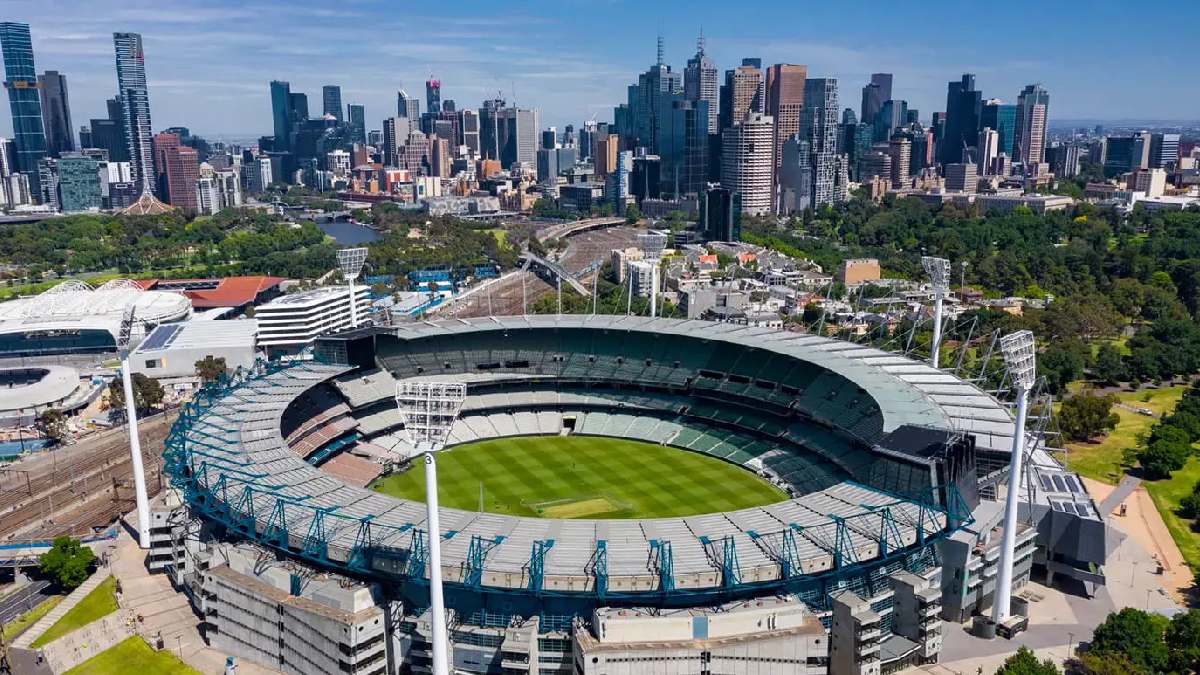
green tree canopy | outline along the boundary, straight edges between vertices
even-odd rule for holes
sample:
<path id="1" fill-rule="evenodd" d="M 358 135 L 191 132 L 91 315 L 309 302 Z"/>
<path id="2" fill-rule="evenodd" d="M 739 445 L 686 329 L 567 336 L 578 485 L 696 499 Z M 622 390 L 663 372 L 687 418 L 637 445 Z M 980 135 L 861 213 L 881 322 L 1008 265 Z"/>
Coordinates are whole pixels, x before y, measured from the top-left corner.
<path id="1" fill-rule="evenodd" d="M 58 586 L 65 590 L 72 590 L 80 585 L 88 578 L 90 569 L 96 558 L 91 549 L 84 546 L 78 540 L 64 536 L 54 540 L 52 547 L 39 557 L 39 570 Z"/>
<path id="2" fill-rule="evenodd" d="M 1168 649 L 1164 638 L 1169 622 L 1162 616 L 1127 607 L 1109 615 L 1103 623 L 1095 629 L 1088 651 L 1096 654 L 1113 653 L 1124 655 L 1143 672 L 1159 672 L 1167 667 L 1169 658 Z"/>
<path id="3" fill-rule="evenodd" d="M 1033 651 L 1023 645 L 1021 645 L 1016 653 L 1007 658 L 1001 667 L 996 671 L 996 675 L 1059 675 L 1060 672 L 1051 659 L 1039 661 Z"/>
<path id="4" fill-rule="evenodd" d="M 1086 441 L 1114 429 L 1119 421 L 1118 415 L 1111 410 L 1116 401 L 1116 397 L 1112 395 L 1100 396 L 1094 395 L 1089 392 L 1083 392 L 1063 399 L 1059 413 L 1059 423 L 1061 431 L 1073 440 Z"/>

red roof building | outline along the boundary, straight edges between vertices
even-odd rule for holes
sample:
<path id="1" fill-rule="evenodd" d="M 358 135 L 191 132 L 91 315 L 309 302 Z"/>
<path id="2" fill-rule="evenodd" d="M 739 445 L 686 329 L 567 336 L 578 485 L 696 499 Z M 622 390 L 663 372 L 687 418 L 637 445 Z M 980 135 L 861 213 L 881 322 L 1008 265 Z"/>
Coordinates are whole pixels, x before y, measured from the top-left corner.
<path id="1" fill-rule="evenodd" d="M 194 309 L 210 309 L 223 307 L 244 309 L 249 306 L 267 302 L 280 294 L 279 286 L 286 278 L 270 276 L 241 276 L 212 279 L 158 279 L 140 280 L 136 282 L 146 290 L 173 291 L 181 292 L 190 299 Z"/>

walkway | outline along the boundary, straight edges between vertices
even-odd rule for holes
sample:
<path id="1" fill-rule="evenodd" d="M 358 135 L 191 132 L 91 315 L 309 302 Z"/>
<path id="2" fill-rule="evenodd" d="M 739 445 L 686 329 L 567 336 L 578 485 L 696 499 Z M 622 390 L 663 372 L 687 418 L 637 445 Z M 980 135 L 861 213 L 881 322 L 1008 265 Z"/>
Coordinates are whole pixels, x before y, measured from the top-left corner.
<path id="1" fill-rule="evenodd" d="M 1141 485 L 1141 479 L 1130 475 L 1125 475 L 1112 493 L 1107 496 L 1100 505 L 1099 509 L 1101 516 L 1107 520 L 1111 518 L 1119 505 Z"/>

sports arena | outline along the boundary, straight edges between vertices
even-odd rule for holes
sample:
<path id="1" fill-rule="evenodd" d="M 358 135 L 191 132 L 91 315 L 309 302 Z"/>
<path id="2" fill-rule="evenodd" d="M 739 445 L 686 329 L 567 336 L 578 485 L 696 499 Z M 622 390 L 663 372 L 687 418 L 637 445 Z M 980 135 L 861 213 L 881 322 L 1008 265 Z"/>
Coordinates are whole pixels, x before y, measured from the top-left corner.
<path id="1" fill-rule="evenodd" d="M 156 516 L 156 549 L 208 619 L 210 640 L 225 650 L 288 671 L 429 672 L 429 536 L 440 538 L 454 668 L 464 672 L 710 672 L 691 661 L 714 664 L 712 672 L 870 672 L 938 658 L 942 616 L 985 602 L 989 565 L 994 576 L 996 502 L 980 501 L 991 467 L 1005 465 L 1015 427 L 1005 405 L 967 381 L 914 360 L 860 345 L 809 335 L 710 322 L 609 316 L 532 316 L 425 322 L 343 333 L 318 341 L 313 360 L 263 363 L 203 390 L 182 413 L 166 443 L 166 466 L 184 506 Z M 777 499 L 751 507 L 666 517 L 574 518 L 514 516 L 482 509 L 441 508 L 439 533 L 428 533 L 423 502 L 389 496 L 365 487 L 384 473 L 404 471 L 412 450 L 394 400 L 397 382 L 415 379 L 464 382 L 468 397 L 446 447 L 466 454 L 477 441 L 523 437 L 616 439 L 651 443 L 667 452 L 700 454 L 776 487 Z M 1028 578 L 1037 529 L 1030 525 L 1018 538 L 1017 577 Z M 680 477 L 648 464 L 637 469 L 669 492 Z M 678 661 L 678 671 L 647 665 Z M 196 554 L 194 540 L 213 542 Z"/>

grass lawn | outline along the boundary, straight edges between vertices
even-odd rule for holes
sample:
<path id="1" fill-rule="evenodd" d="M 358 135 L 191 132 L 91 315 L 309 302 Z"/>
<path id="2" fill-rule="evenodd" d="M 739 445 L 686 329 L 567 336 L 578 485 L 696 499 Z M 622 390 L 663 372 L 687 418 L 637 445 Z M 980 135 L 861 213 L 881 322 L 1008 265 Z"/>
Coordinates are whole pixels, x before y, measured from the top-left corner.
<path id="1" fill-rule="evenodd" d="M 439 499 L 442 506 L 471 510 L 479 509 L 479 484 L 483 482 L 485 511 L 516 516 L 563 518 L 644 518 L 682 516 L 740 509 L 782 501 L 787 495 L 748 471 L 721 460 L 688 451 L 637 441 L 586 436 L 544 436 L 495 439 L 456 447 L 438 454 Z M 379 492 L 419 501 L 424 501 L 424 464 L 419 464 L 405 472 L 381 478 L 371 486 Z"/>
<path id="2" fill-rule="evenodd" d="M 1185 560 L 1193 570 L 1200 570 L 1200 537 L 1190 529 L 1190 521 L 1180 518 L 1176 513 L 1181 499 L 1191 493 L 1193 487 L 1200 479 L 1200 457 L 1192 456 L 1183 468 L 1176 472 L 1168 479 L 1143 483 L 1150 495 Z"/>
<path id="3" fill-rule="evenodd" d="M 199 675 L 199 672 L 186 665 L 171 650 L 155 651 L 140 637 L 136 636 L 126 639 L 105 651 L 67 671 L 65 675 L 114 675 L 128 673 L 137 673 L 141 675 Z"/>
<path id="4" fill-rule="evenodd" d="M 1140 414 L 1123 408 L 1113 408 L 1121 420 L 1113 431 L 1098 443 L 1066 443 L 1068 451 L 1066 458 L 1068 468 L 1085 476 L 1110 484 L 1117 484 L 1124 472 L 1120 464 L 1123 450 L 1136 446 L 1138 434 L 1147 433 L 1158 418 Z M 1151 409 L 1158 416 L 1172 410 L 1181 397 L 1185 387 L 1177 386 L 1117 393 L 1120 402 L 1134 407 Z M 1149 393 L 1149 401 L 1142 400 Z"/>
<path id="5" fill-rule="evenodd" d="M 118 607 L 115 595 L 116 580 L 111 576 L 93 590 L 34 641 L 31 646 L 35 648 L 43 646 L 56 639 L 116 611 Z"/>
<path id="6" fill-rule="evenodd" d="M 30 610 L 4 625 L 3 630 L 3 639 L 5 643 L 10 642 L 47 614 L 64 599 L 65 595 L 56 595 L 45 599 Z"/>

